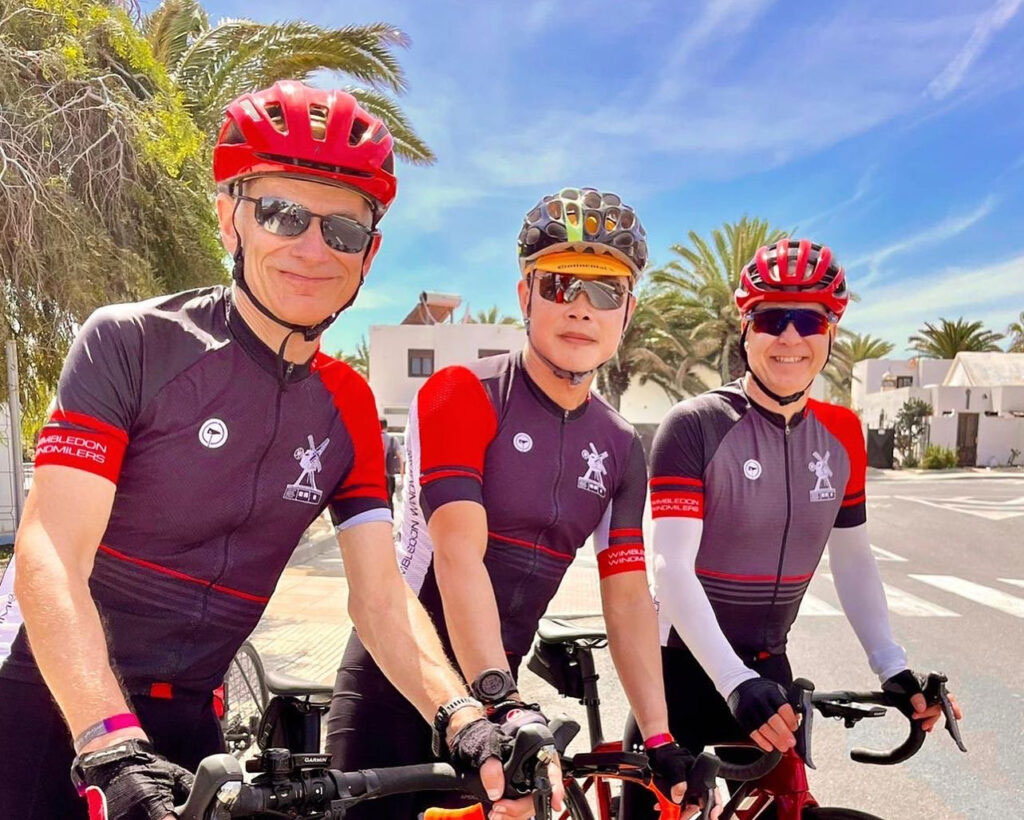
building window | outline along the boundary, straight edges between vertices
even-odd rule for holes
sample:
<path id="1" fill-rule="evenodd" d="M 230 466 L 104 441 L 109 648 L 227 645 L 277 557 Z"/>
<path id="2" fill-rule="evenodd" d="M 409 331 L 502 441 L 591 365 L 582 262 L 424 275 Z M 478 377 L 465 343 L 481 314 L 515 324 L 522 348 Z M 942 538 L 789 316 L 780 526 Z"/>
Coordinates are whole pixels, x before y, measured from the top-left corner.
<path id="1" fill-rule="evenodd" d="M 503 355 L 507 354 L 510 351 L 502 349 L 491 349 L 483 348 L 478 350 L 478 359 L 494 356 Z"/>
<path id="2" fill-rule="evenodd" d="M 913 376 L 896 376 L 896 387 L 898 388 L 909 387 L 913 386 Z"/>
<path id="3" fill-rule="evenodd" d="M 410 349 L 408 352 L 408 375 L 411 377 L 427 377 L 433 374 L 434 370 L 434 351 L 430 349 Z"/>

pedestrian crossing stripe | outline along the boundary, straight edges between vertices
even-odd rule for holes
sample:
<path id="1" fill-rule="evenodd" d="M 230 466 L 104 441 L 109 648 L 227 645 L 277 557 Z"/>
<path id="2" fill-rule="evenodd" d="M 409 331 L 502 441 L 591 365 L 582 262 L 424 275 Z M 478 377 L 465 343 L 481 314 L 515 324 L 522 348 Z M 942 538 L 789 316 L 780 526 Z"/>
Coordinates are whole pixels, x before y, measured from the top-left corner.
<path id="1" fill-rule="evenodd" d="M 883 584 L 890 613 L 904 617 L 961 617 L 958 613 L 919 597 L 889 584 Z M 799 614 L 813 616 L 837 616 L 843 614 L 840 610 L 818 597 L 808 593 L 804 597 Z M 820 577 L 831 581 L 833 576 L 829 573 L 821 572 Z"/>
<path id="2" fill-rule="evenodd" d="M 876 560 L 880 562 L 906 562 L 907 559 L 892 552 L 871 544 L 870 547 L 875 556 Z"/>
<path id="3" fill-rule="evenodd" d="M 974 498 L 969 496 L 942 498 L 926 498 L 898 495 L 898 499 L 914 502 L 941 509 L 973 515 L 995 521 L 999 521 L 1024 515 L 1024 496 L 1013 499 L 995 500 Z"/>
<path id="4" fill-rule="evenodd" d="M 997 579 L 1002 582 L 1024 588 L 1024 580 L 1020 579 L 1002 578 Z"/>
<path id="5" fill-rule="evenodd" d="M 983 605 L 990 607 L 1019 618 L 1024 618 L 1024 599 L 1011 595 L 1000 590 L 954 576 L 942 575 L 927 575 L 911 574 L 910 577 L 935 587 Z"/>

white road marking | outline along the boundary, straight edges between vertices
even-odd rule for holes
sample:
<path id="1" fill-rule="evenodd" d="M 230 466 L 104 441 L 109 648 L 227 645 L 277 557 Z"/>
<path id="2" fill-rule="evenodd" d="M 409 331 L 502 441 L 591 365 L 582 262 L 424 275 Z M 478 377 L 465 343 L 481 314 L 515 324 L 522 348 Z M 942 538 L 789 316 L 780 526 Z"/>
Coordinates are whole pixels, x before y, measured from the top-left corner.
<path id="1" fill-rule="evenodd" d="M 1002 578 L 997 579 L 1002 582 L 1024 588 L 1024 580 L 1020 579 Z"/>
<path id="2" fill-rule="evenodd" d="M 877 561 L 884 562 L 906 562 L 907 559 L 892 552 L 871 544 L 871 549 L 874 554 Z"/>
<path id="3" fill-rule="evenodd" d="M 802 599 L 798 615 L 807 616 L 842 616 L 842 612 L 825 601 L 807 592 Z"/>
<path id="4" fill-rule="evenodd" d="M 910 496 L 895 496 L 903 500 L 911 501 L 938 508 L 977 516 L 991 520 L 998 521 L 1020 516 L 1024 516 L 1024 496 L 1015 499 L 997 500 L 980 499 L 967 496 L 944 498 L 934 498 L 930 499 Z"/>
<path id="5" fill-rule="evenodd" d="M 1024 618 L 1024 600 L 999 590 L 959 578 L 955 576 L 941 575 L 925 575 L 911 574 L 909 577 L 983 605 L 993 608 L 1019 618 Z"/>
<path id="6" fill-rule="evenodd" d="M 893 614 L 909 617 L 960 617 L 959 613 L 954 612 L 896 587 L 883 583 L 889 611 Z M 819 572 L 818 576 L 830 581 L 834 581 L 832 573 L 827 572 Z"/>
<path id="7" fill-rule="evenodd" d="M 890 612 L 898 615 L 912 617 L 960 617 L 959 613 L 954 612 L 889 584 L 883 584 Z"/>

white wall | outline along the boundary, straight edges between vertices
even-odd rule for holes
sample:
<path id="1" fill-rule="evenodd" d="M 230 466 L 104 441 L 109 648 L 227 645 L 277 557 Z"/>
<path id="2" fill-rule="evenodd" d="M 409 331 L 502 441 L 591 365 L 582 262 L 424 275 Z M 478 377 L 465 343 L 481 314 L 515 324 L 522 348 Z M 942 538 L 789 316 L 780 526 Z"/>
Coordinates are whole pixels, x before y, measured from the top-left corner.
<path id="1" fill-rule="evenodd" d="M 434 371 L 453 364 L 463 364 L 476 360 L 478 350 L 485 349 L 514 351 L 521 348 L 525 339 L 525 330 L 515 325 L 481 324 L 460 324 L 427 325 L 371 325 L 369 336 L 370 384 L 375 396 L 379 411 L 384 412 L 391 425 L 404 427 L 410 402 L 426 378 L 408 376 L 408 350 L 413 349 L 434 349 Z"/>
<path id="2" fill-rule="evenodd" d="M 907 401 L 913 398 L 921 399 L 934 406 L 934 399 L 932 390 L 918 387 L 906 387 L 889 391 L 870 393 L 863 397 L 863 404 L 860 408 L 855 405 L 854 409 L 858 411 L 864 424 L 871 428 L 891 427 L 895 421 L 898 412 Z"/>
<path id="3" fill-rule="evenodd" d="M 955 416 L 941 416 L 929 418 L 929 427 L 928 444 L 945 447 L 956 452 L 958 421 Z"/>
<path id="4" fill-rule="evenodd" d="M 976 465 L 981 466 L 996 466 L 1008 464 L 1011 447 L 1024 452 L 1024 418 L 981 416 L 979 422 Z M 1015 463 L 1022 463 L 1019 455 Z"/>
<path id="5" fill-rule="evenodd" d="M 1007 414 L 1013 411 L 1024 412 L 1024 386 L 1018 385 L 1001 385 L 992 388 L 992 405 L 991 409 L 1001 414 Z"/>
<path id="6" fill-rule="evenodd" d="M 630 386 L 620 399 L 620 413 L 632 424 L 651 423 L 659 424 L 674 404 L 674 402 L 661 387 L 649 381 L 641 386 L 638 379 L 634 379 Z"/>
<path id="7" fill-rule="evenodd" d="M 14 467 L 10 429 L 9 407 L 5 404 L 0 406 L 0 534 L 8 534 L 14 532 Z"/>
<path id="8" fill-rule="evenodd" d="M 934 385 L 941 385 L 945 379 L 953 360 L 921 358 L 917 360 L 918 365 L 918 379 L 917 384 L 922 387 Z"/>
<path id="9" fill-rule="evenodd" d="M 909 377 L 913 379 L 912 387 L 925 387 L 942 384 L 953 360 L 926 359 L 921 358 L 913 360 L 873 359 L 863 360 L 854 364 L 852 390 L 852 406 L 856 411 L 869 405 L 869 395 L 881 392 L 882 377 L 887 373 L 891 373 L 894 377 Z"/>

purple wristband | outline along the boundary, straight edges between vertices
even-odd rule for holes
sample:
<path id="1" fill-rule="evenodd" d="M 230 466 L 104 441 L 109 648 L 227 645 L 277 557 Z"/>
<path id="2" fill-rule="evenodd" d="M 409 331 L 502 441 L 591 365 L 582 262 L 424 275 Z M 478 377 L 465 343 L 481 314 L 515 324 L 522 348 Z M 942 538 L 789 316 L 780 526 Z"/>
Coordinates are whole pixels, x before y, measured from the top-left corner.
<path id="1" fill-rule="evenodd" d="M 76 754 L 80 752 L 82 748 L 95 739 L 119 730 L 127 728 L 141 728 L 141 724 L 135 715 L 131 713 L 122 713 L 104 719 L 86 729 L 76 737 L 73 744 Z"/>

